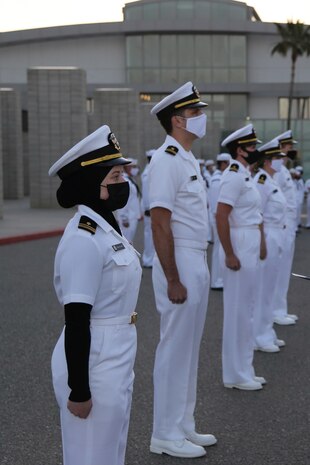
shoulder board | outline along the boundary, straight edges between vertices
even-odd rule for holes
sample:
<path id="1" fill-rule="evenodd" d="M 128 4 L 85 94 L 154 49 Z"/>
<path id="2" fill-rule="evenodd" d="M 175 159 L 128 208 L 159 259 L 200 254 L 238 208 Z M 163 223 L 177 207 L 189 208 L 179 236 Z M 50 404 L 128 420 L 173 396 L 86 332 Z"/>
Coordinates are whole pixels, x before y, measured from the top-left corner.
<path id="1" fill-rule="evenodd" d="M 78 226 L 79 229 L 82 229 L 87 231 L 91 233 L 91 234 L 95 234 L 96 232 L 97 224 L 95 221 L 88 217 L 84 215 L 82 216 L 81 217 Z"/>
<path id="2" fill-rule="evenodd" d="M 178 153 L 179 149 L 177 147 L 173 146 L 172 147 L 171 145 L 167 147 L 165 151 L 167 153 L 174 156 Z"/>
<path id="3" fill-rule="evenodd" d="M 236 172 L 240 171 L 239 170 L 239 165 L 236 163 L 232 163 L 229 169 L 229 171 Z"/>
<path id="4" fill-rule="evenodd" d="M 259 177 L 257 182 L 261 184 L 264 184 L 266 180 L 266 178 L 267 178 L 265 174 L 261 174 Z"/>

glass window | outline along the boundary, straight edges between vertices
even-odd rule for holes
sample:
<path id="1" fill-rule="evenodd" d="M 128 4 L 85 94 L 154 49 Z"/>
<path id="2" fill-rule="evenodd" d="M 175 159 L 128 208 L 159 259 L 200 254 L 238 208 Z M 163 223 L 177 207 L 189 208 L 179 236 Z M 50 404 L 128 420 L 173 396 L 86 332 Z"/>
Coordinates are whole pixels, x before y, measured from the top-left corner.
<path id="1" fill-rule="evenodd" d="M 211 14 L 211 7 L 209 2 L 205 0 L 200 0 L 195 2 L 195 8 L 194 17 L 198 19 L 203 18 L 205 19 L 210 18 Z"/>
<path id="2" fill-rule="evenodd" d="M 228 67 L 229 65 L 229 45 L 228 36 L 226 35 L 213 35 L 212 38 L 212 66 L 215 67 Z"/>
<path id="3" fill-rule="evenodd" d="M 234 95 L 230 95 L 229 98 L 229 112 L 233 118 L 239 118 L 245 120 L 247 116 L 247 99 L 246 95 L 238 94 Z"/>
<path id="4" fill-rule="evenodd" d="M 178 71 L 178 82 L 181 83 L 194 80 L 194 70 L 189 68 L 179 68 Z"/>
<path id="5" fill-rule="evenodd" d="M 141 67 L 143 62 L 142 57 L 142 37 L 140 36 L 129 36 L 126 41 L 127 49 L 127 66 L 131 68 L 132 67 Z"/>
<path id="6" fill-rule="evenodd" d="M 142 69 L 129 69 L 128 72 L 128 82 L 132 83 L 136 83 L 139 84 L 143 82 L 142 75 Z"/>
<path id="7" fill-rule="evenodd" d="M 303 138 L 306 139 L 310 139 L 310 122 L 306 121 L 303 121 L 302 126 L 302 130 Z M 308 150 L 310 150 L 310 142 L 308 142 L 307 147 Z"/>
<path id="8" fill-rule="evenodd" d="M 162 35 L 161 38 L 161 66 L 167 68 L 175 68 L 177 65 L 177 40 L 176 35 Z"/>
<path id="9" fill-rule="evenodd" d="M 212 77 L 211 72 L 211 68 L 195 68 L 195 73 L 196 71 L 195 78 L 195 82 L 197 82 L 197 84 L 203 83 L 207 83 L 211 82 Z"/>
<path id="10" fill-rule="evenodd" d="M 149 20 L 157 20 L 159 17 L 159 7 L 158 3 L 149 3 L 151 4 L 147 4 L 143 5 L 143 19 L 148 21 Z"/>
<path id="11" fill-rule="evenodd" d="M 171 2 L 164 1 L 160 2 L 160 18 L 163 19 L 175 19 L 176 17 L 176 2 Z"/>
<path id="12" fill-rule="evenodd" d="M 195 63 L 194 62 L 194 36 L 192 35 L 179 35 L 178 38 L 178 64 L 180 68 L 189 67 L 194 68 Z"/>
<path id="13" fill-rule="evenodd" d="M 229 17 L 231 21 L 245 21 L 247 18 L 247 8 L 244 6 L 234 5 L 230 5 L 229 8 Z"/>
<path id="14" fill-rule="evenodd" d="M 202 67 L 207 67 L 205 66 L 211 67 L 211 36 L 209 35 L 196 35 L 195 38 L 195 66 Z"/>
<path id="15" fill-rule="evenodd" d="M 177 83 L 178 82 L 177 77 L 177 69 L 175 68 L 163 69 L 162 67 L 161 72 L 161 82 L 165 83 L 166 82 L 173 83 Z"/>
<path id="16" fill-rule="evenodd" d="M 212 21 L 222 21 L 224 17 L 225 18 L 229 17 L 229 12 L 227 3 L 213 2 L 211 4 L 211 17 Z"/>
<path id="17" fill-rule="evenodd" d="M 143 48 L 143 52 L 144 66 L 147 67 L 154 67 L 158 68 L 160 66 L 159 49 L 159 36 L 157 35 L 145 35 L 144 38 Z"/>
<path id="18" fill-rule="evenodd" d="M 245 36 L 235 36 L 233 35 L 229 37 L 229 49 L 230 63 L 229 61 L 230 66 L 243 67 L 247 66 L 246 65 L 246 40 Z"/>
<path id="19" fill-rule="evenodd" d="M 225 83 L 229 82 L 229 73 L 228 69 L 220 68 L 213 68 L 212 71 L 213 78 L 212 81 L 214 82 L 221 83 Z"/>
<path id="20" fill-rule="evenodd" d="M 142 18 L 142 7 L 140 6 L 128 6 L 124 9 L 125 13 L 125 21 L 127 20 L 131 21 L 132 20 L 141 20 Z"/>
<path id="21" fill-rule="evenodd" d="M 193 17 L 193 1 L 187 0 L 179 0 L 177 4 L 177 17 L 180 19 L 192 19 Z"/>
<path id="22" fill-rule="evenodd" d="M 246 72 L 245 68 L 230 68 L 229 71 L 229 82 L 236 83 L 242 83 L 246 82 Z"/>
<path id="23" fill-rule="evenodd" d="M 160 80 L 160 70 L 158 69 L 154 69 L 144 68 L 144 82 L 148 84 L 151 83 L 158 83 Z"/>

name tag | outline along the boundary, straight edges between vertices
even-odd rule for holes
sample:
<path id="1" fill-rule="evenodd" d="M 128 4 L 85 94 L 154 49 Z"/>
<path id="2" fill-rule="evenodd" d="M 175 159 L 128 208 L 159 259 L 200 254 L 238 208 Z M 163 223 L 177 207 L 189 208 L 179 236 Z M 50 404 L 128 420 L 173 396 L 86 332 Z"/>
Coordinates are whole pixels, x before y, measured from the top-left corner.
<path id="1" fill-rule="evenodd" d="M 120 243 L 112 245 L 113 250 L 117 252 L 118 251 L 125 249 L 125 247 L 123 243 Z"/>
<path id="2" fill-rule="evenodd" d="M 197 176 L 195 175 L 194 175 L 190 177 L 191 181 L 197 180 Z"/>

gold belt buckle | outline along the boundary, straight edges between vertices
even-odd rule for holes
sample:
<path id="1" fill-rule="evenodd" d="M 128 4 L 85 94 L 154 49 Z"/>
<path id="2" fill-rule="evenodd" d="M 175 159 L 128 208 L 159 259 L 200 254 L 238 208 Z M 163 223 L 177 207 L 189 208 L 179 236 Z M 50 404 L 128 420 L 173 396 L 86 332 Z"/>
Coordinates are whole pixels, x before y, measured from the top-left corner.
<path id="1" fill-rule="evenodd" d="M 131 324 L 136 324 L 138 316 L 137 312 L 133 312 L 131 315 L 130 325 Z"/>

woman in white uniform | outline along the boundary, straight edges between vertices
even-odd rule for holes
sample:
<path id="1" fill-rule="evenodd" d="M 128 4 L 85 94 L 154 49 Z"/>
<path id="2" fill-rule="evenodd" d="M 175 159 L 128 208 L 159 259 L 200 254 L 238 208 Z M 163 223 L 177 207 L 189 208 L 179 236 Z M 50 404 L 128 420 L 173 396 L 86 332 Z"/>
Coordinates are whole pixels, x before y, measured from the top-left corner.
<path id="1" fill-rule="evenodd" d="M 56 194 L 61 207 L 67 208 L 77 205 L 79 209 L 68 224 L 56 252 L 54 275 L 54 285 L 58 299 L 65 312 L 65 327 L 55 347 L 52 358 L 52 371 L 55 394 L 60 408 L 64 465 L 124 465 L 134 375 L 133 371 L 136 349 L 135 309 L 141 277 L 141 269 L 137 253 L 123 236 L 113 215 L 113 211 L 124 206 L 128 198 L 128 185 L 122 177 L 123 166 L 128 161 L 123 158 L 117 141 L 108 126 L 103 126 L 71 149 L 52 166 L 49 172 L 51 176 L 58 174 L 62 182 Z"/>
<path id="2" fill-rule="evenodd" d="M 260 196 L 251 177 L 249 166 L 258 161 L 260 155 L 256 148 L 258 141 L 252 123 L 236 131 L 225 139 L 221 144 L 227 147 L 233 159 L 228 169 L 222 174 L 216 217 L 218 234 L 222 245 L 222 255 L 224 290 L 224 315 L 222 357 L 223 381 L 225 387 L 246 390 L 259 390 L 265 382 L 264 378 L 255 376 L 253 365 L 254 346 L 253 341 L 253 315 L 256 292 L 256 282 L 260 256 L 264 259 L 266 252 L 262 224 L 261 205 Z"/>
<path id="3" fill-rule="evenodd" d="M 261 167 L 255 176 L 254 180 L 257 188 L 261 196 L 266 246 L 268 251 L 266 260 L 260 262 L 260 268 L 258 276 L 258 293 L 254 309 L 254 343 L 256 350 L 273 353 L 280 351 L 279 347 L 285 345 L 284 341 L 277 338 L 273 325 L 273 310 L 275 291 L 275 277 L 279 273 L 282 254 L 285 246 L 286 210 L 286 200 L 278 184 L 272 177 L 281 170 L 284 155 L 281 151 L 278 139 L 275 139 L 258 148 L 263 157 L 259 164 Z"/>

